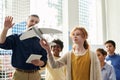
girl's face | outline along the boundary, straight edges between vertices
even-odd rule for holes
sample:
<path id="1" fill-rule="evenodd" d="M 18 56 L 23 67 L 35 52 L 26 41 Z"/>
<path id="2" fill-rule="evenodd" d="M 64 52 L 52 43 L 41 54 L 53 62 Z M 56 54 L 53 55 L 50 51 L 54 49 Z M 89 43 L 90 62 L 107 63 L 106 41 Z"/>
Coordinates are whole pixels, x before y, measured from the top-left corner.
<path id="1" fill-rule="evenodd" d="M 54 54 L 59 54 L 61 51 L 61 47 L 57 44 L 52 46 L 51 45 L 51 50 L 53 53 Z"/>
<path id="2" fill-rule="evenodd" d="M 103 55 L 100 51 L 96 51 L 96 53 L 100 62 L 104 62 L 106 55 Z"/>
<path id="3" fill-rule="evenodd" d="M 108 54 L 114 54 L 115 48 L 111 43 L 107 43 L 106 45 L 105 43 L 106 52 L 107 50 Z"/>
<path id="4" fill-rule="evenodd" d="M 82 32 L 79 30 L 75 30 L 73 33 L 72 37 L 73 43 L 77 44 L 81 44 L 82 43 L 83 44 L 85 40 L 86 39 L 82 37 Z"/>

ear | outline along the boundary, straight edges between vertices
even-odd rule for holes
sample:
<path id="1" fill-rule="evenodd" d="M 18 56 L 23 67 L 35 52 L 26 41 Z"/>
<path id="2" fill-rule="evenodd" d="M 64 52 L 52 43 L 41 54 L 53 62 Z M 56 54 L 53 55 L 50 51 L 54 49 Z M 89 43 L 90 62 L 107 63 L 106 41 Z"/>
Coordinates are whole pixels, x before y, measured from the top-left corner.
<path id="1" fill-rule="evenodd" d="M 106 56 L 108 55 L 104 55 L 104 59 Z"/>
<path id="2" fill-rule="evenodd" d="M 60 51 L 61 53 L 62 51 L 61 47 L 60 49 L 59 47 Z"/>

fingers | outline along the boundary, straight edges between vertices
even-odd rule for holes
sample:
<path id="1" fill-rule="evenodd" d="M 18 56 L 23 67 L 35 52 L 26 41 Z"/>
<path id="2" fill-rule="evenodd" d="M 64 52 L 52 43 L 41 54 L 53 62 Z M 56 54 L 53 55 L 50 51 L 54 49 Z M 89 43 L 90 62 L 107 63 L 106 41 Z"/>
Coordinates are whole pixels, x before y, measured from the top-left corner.
<path id="1" fill-rule="evenodd" d="M 44 65 L 44 62 L 38 59 L 34 60 L 33 60 L 30 62 L 36 66 L 40 66 Z"/>
<path id="2" fill-rule="evenodd" d="M 33 60 L 30 62 L 36 66 L 40 63 L 39 62 L 38 60 Z"/>
<path id="3" fill-rule="evenodd" d="M 5 21 L 9 21 L 12 22 L 13 21 L 13 17 L 11 16 L 6 16 L 5 19 Z"/>
<path id="4" fill-rule="evenodd" d="M 45 44 L 43 45 L 48 44 L 46 40 L 45 39 L 41 39 L 40 42 L 40 44 Z"/>
<path id="5" fill-rule="evenodd" d="M 8 29 L 12 27 L 12 26 L 15 24 L 11 22 L 13 22 L 13 17 L 11 16 L 7 16 L 6 15 L 4 24 L 5 28 L 9 28 Z"/>
<path id="6" fill-rule="evenodd" d="M 46 44 L 47 44 L 47 42 L 44 38 L 43 43 Z"/>

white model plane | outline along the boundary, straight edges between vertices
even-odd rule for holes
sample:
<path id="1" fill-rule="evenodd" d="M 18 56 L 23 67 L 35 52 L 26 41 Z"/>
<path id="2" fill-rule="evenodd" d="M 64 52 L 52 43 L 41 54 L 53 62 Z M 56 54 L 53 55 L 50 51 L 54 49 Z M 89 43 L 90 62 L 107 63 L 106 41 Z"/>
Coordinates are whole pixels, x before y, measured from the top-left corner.
<path id="1" fill-rule="evenodd" d="M 50 28 L 39 28 L 36 26 L 34 26 L 30 28 L 21 34 L 23 35 L 20 36 L 20 40 L 25 40 L 23 39 L 31 38 L 36 36 L 40 38 L 43 38 L 43 36 L 41 35 L 46 34 L 53 34 L 62 33 L 62 31 L 56 29 Z"/>

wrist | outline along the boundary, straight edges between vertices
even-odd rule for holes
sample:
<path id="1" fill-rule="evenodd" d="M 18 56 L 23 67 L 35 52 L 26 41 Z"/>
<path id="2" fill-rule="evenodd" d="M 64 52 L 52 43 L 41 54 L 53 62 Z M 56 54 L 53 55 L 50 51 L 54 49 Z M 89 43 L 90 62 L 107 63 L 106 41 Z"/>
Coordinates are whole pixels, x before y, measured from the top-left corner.
<path id="1" fill-rule="evenodd" d="M 10 29 L 8 28 L 4 28 L 3 31 L 8 31 Z"/>
<path id="2" fill-rule="evenodd" d="M 52 55 L 50 50 L 47 50 L 48 56 L 51 56 Z"/>
<path id="3" fill-rule="evenodd" d="M 48 50 L 47 49 L 47 53 L 50 53 L 52 51 Z"/>

